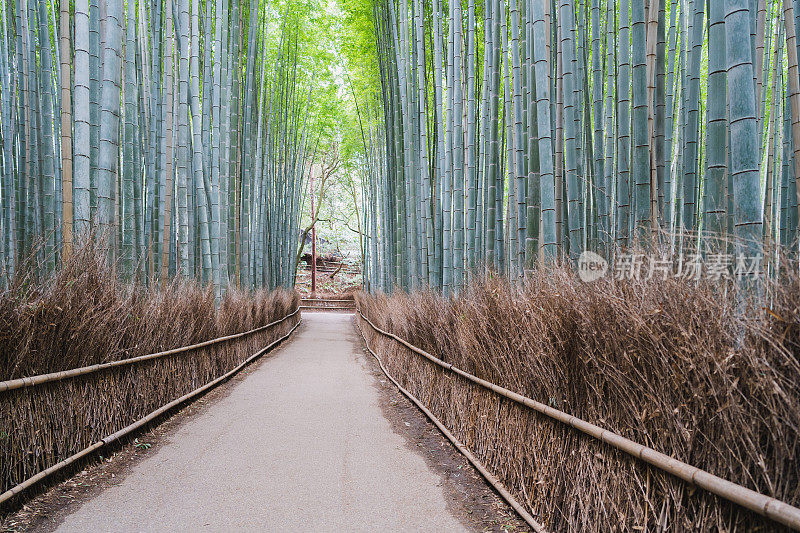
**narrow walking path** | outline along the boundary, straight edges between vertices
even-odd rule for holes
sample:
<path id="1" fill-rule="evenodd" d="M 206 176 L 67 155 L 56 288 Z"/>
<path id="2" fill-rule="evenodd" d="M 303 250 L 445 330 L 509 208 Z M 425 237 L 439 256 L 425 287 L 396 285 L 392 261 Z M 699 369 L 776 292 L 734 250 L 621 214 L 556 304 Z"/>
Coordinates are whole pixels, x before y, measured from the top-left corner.
<path id="1" fill-rule="evenodd" d="M 110 487 L 66 517 L 59 531 L 413 531 L 460 531 L 466 528 L 449 510 L 439 475 L 428 468 L 423 457 L 408 447 L 403 437 L 394 432 L 381 410 L 375 379 L 364 370 L 359 340 L 351 322 L 351 314 L 305 313 L 303 323 L 289 342 L 263 362 L 228 394 L 185 423 L 149 456 L 136 464 L 118 485 Z"/>

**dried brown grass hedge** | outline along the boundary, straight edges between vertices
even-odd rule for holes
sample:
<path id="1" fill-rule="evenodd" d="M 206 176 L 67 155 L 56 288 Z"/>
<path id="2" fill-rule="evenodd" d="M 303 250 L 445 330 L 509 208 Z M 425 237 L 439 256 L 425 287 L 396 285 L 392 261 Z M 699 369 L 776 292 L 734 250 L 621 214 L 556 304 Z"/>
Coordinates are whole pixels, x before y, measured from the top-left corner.
<path id="1" fill-rule="evenodd" d="M 791 273 L 769 288 L 770 309 L 739 300 L 729 287 L 709 282 L 697 284 L 677 279 L 616 282 L 609 279 L 583 284 L 568 268 L 552 267 L 532 273 L 523 289 L 499 280 L 484 280 L 471 285 L 460 299 L 448 299 L 428 292 L 357 298 L 361 311 L 380 327 L 466 371 L 608 429 L 719 476 L 800 507 L 800 280 Z M 486 391 L 438 367 L 378 334 L 362 321 L 360 325 L 369 342 L 401 384 L 423 401 L 530 509 L 552 531 L 778 531 L 775 523 L 680 481 L 561 424 Z"/>
<path id="2" fill-rule="evenodd" d="M 162 291 L 121 283 L 93 250 L 85 248 L 51 279 L 33 283 L 30 277 L 19 276 L 8 290 L 0 294 L 0 380 L 53 372 L 162 351 L 252 329 L 284 317 L 299 306 L 299 297 L 294 291 L 256 292 L 229 291 L 216 310 L 213 291 L 187 282 L 176 282 Z M 0 394 L 0 493 L 230 370 L 256 351 L 289 332 L 300 317 L 296 316 L 283 323 L 256 334 L 193 351 Z"/>

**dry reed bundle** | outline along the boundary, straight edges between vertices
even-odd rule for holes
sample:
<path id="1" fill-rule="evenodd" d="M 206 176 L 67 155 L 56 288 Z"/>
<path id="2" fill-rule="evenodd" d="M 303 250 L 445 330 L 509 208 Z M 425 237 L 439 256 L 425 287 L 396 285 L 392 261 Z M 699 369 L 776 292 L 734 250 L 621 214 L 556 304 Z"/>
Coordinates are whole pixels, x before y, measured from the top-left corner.
<path id="1" fill-rule="evenodd" d="M 734 293 L 720 283 L 692 283 L 677 279 L 620 282 L 606 279 L 589 284 L 579 282 L 569 268 L 553 267 L 532 272 L 522 290 L 495 279 L 476 282 L 457 301 L 426 293 L 358 298 L 359 307 L 372 322 L 449 363 L 475 375 L 596 424 L 731 481 L 797 506 L 800 502 L 798 458 L 800 450 L 800 280 L 791 273 L 769 289 L 771 304 L 768 314 L 753 306 L 745 313 Z M 766 519 L 684 483 L 599 442 L 444 371 L 366 326 L 361 329 L 395 378 L 428 406 L 515 494 L 552 531 L 726 530 L 773 531 L 779 527 Z"/>
<path id="2" fill-rule="evenodd" d="M 149 354 L 254 329 L 289 315 L 299 304 L 298 294 L 285 290 L 250 294 L 230 290 L 216 310 L 213 292 L 189 283 L 175 283 L 163 292 L 122 284 L 89 250 L 85 250 L 51 280 L 33 284 L 17 281 L 0 298 L 0 380 L 46 373 Z M 281 323 L 253 334 L 186 352 L 32 387 L 0 393 L 0 493 L 226 372 L 266 345 L 288 333 L 299 319 L 297 315 Z"/>

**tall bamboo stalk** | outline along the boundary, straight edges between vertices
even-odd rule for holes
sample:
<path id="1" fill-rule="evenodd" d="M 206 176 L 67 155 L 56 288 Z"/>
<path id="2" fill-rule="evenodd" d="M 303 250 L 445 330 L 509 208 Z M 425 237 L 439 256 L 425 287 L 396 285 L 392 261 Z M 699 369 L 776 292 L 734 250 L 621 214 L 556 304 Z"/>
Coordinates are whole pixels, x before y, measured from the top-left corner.
<path id="1" fill-rule="evenodd" d="M 68 0 L 60 0 L 60 38 L 59 42 L 60 52 L 61 103 L 61 145 L 62 191 L 63 201 L 62 206 L 63 232 L 62 258 L 66 260 L 70 257 L 73 245 L 73 219 L 72 134 L 71 70 L 70 65 L 70 4 Z"/>

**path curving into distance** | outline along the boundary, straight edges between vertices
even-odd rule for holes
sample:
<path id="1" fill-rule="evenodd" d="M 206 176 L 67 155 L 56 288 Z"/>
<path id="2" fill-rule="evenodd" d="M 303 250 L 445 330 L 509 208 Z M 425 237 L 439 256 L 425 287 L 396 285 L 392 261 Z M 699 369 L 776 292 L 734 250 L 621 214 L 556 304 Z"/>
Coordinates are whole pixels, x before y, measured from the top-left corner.
<path id="1" fill-rule="evenodd" d="M 289 341 L 261 363 L 228 394 L 185 422 L 147 457 L 136 463 L 119 484 L 108 488 L 65 517 L 57 531 L 436 531 L 462 531 L 467 528 L 449 509 L 440 476 L 429 468 L 424 458 L 406 444 L 404 437 L 395 432 L 382 412 L 374 377 L 365 371 L 360 343 L 352 324 L 352 314 L 305 312 L 304 322 Z"/>

